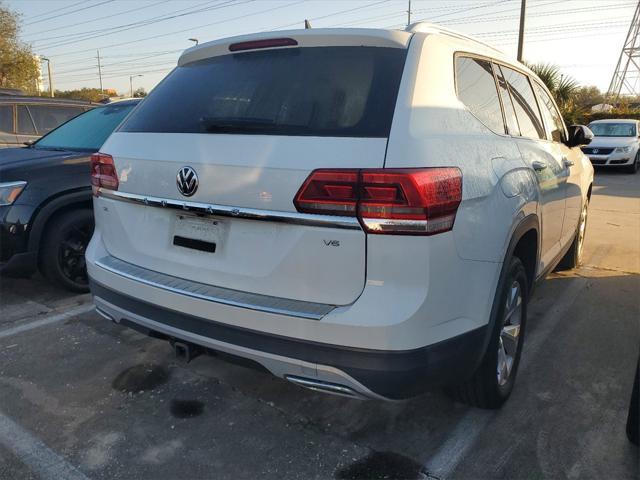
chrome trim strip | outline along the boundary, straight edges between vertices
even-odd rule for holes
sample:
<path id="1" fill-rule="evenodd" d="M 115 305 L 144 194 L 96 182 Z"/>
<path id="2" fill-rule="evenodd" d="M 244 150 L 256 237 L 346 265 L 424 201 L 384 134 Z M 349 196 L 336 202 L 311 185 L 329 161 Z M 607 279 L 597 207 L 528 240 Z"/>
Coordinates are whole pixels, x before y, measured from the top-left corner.
<path id="1" fill-rule="evenodd" d="M 199 299 L 236 307 L 271 313 L 315 320 L 320 319 L 337 307 L 331 305 L 250 293 L 209 285 L 176 277 L 146 269 L 123 261 L 111 256 L 106 256 L 98 259 L 95 263 L 98 267 L 131 280 L 175 293 Z"/>
<path id="2" fill-rule="evenodd" d="M 299 386 L 312 390 L 324 393 L 328 393 L 341 396 L 345 396 L 351 398 L 357 398 L 364 399 L 366 398 L 349 387 L 337 384 L 291 375 L 285 375 L 285 379 Z"/>
<path id="3" fill-rule="evenodd" d="M 285 223 L 299 225 L 356 230 L 362 229 L 357 218 L 336 216 L 308 214 L 294 212 L 276 211 L 229 206 L 147 196 L 99 188 L 96 193 L 100 197 L 144 205 L 192 212 L 200 214 L 215 216 L 221 216 L 264 221 Z"/>

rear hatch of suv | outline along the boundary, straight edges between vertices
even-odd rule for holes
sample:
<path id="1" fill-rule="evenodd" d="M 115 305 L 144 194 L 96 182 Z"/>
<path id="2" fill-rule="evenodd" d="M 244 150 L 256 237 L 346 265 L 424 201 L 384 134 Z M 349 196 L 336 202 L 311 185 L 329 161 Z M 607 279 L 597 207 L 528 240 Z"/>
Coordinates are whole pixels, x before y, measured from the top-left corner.
<path id="1" fill-rule="evenodd" d="M 366 236 L 355 220 L 297 213 L 293 198 L 314 169 L 383 168 L 385 151 L 410 36 L 403 32 L 360 30 L 284 32 L 278 38 L 257 36 L 195 47 L 182 55 L 177 68 L 162 81 L 100 150 L 113 159 L 118 184 L 101 183 L 105 205 L 97 219 L 105 248 L 113 257 L 149 270 L 218 287 L 264 295 L 334 305 L 345 305 L 355 301 L 364 288 L 366 273 Z"/>

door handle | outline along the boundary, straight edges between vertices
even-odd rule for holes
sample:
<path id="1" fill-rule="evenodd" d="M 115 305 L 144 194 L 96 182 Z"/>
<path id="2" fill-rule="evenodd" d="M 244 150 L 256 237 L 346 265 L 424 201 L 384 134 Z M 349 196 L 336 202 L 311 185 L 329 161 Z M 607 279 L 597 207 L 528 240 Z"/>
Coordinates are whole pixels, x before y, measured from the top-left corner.
<path id="1" fill-rule="evenodd" d="M 548 165 L 545 162 L 541 161 L 535 160 L 533 161 L 532 162 L 532 168 L 536 171 L 541 171 L 547 168 Z"/>
<path id="2" fill-rule="evenodd" d="M 574 161 L 567 159 L 569 158 L 564 157 L 562 158 L 563 164 L 564 166 L 568 168 L 574 165 Z"/>

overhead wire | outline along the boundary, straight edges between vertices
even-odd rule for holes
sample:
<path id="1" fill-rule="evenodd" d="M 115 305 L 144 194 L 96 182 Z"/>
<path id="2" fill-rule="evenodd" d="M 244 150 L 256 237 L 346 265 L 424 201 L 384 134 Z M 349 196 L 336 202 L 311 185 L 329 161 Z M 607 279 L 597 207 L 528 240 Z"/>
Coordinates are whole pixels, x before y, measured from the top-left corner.
<path id="1" fill-rule="evenodd" d="M 215 5 L 185 12 L 182 10 L 178 13 L 161 16 L 115 27 L 111 27 L 92 32 L 83 32 L 84 37 L 65 40 L 41 46 L 38 48 L 56 48 L 58 47 L 94 39 L 97 38 L 117 34 L 129 30 L 135 29 L 178 18 L 214 10 L 218 10 L 229 6 L 253 2 L 254 0 L 227 0 L 221 3 L 217 2 L 206 2 L 202 4 L 211 5 L 215 3 Z"/>
<path id="2" fill-rule="evenodd" d="M 89 19 L 83 23 L 83 25 L 98 21 L 103 22 L 107 19 L 145 9 L 154 7 L 168 2 L 171 0 L 162 0 L 131 9 L 119 12 L 93 19 Z M 31 36 L 45 33 L 48 34 L 53 31 L 64 30 L 78 25 L 77 23 L 73 23 L 54 28 L 52 28 L 27 35 L 26 40 L 30 42 L 35 42 L 59 38 L 79 35 L 82 33 L 70 33 L 65 35 L 59 36 L 39 38 L 31 38 Z"/>
<path id="3" fill-rule="evenodd" d="M 32 20 L 36 18 L 40 18 L 40 17 L 49 15 L 53 13 L 58 13 L 62 10 L 65 10 L 86 3 L 86 0 L 82 0 L 78 2 L 70 5 L 69 5 L 51 10 L 31 16 L 27 17 L 27 20 Z"/>
<path id="4" fill-rule="evenodd" d="M 150 36 L 133 40 L 112 44 L 104 45 L 97 47 L 101 50 L 108 48 L 123 46 L 177 34 L 177 33 L 192 32 L 197 29 L 215 25 L 256 15 L 290 7 L 290 6 L 304 2 L 306 0 L 296 0 L 296 1 L 283 5 L 234 17 L 221 20 L 184 29 Z M 96 46 L 88 49 L 78 50 L 57 54 L 59 56 L 75 54 L 91 51 L 96 51 Z"/>
<path id="5" fill-rule="evenodd" d="M 32 22 L 25 23 L 24 26 L 27 26 L 49 20 L 61 17 L 61 16 L 70 15 L 78 12 L 83 11 L 103 5 L 112 3 L 116 0 L 104 0 L 98 3 L 89 5 L 82 8 L 77 9 L 70 12 L 59 13 L 56 15 L 42 19 L 37 20 Z"/>

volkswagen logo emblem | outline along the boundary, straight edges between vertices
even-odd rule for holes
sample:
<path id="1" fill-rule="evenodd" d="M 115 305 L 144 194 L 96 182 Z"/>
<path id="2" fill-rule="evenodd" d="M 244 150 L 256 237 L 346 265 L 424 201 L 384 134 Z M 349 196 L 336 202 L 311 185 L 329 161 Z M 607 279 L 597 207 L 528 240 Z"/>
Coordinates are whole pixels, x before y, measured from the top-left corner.
<path id="1" fill-rule="evenodd" d="M 185 166 L 179 170 L 176 179 L 177 188 L 181 194 L 187 197 L 194 195 L 197 190 L 198 186 L 198 178 L 196 173 L 194 169 L 188 166 Z"/>
<path id="2" fill-rule="evenodd" d="M 592 150 L 593 154 L 597 154 L 599 153 L 599 149 L 596 148 Z"/>

